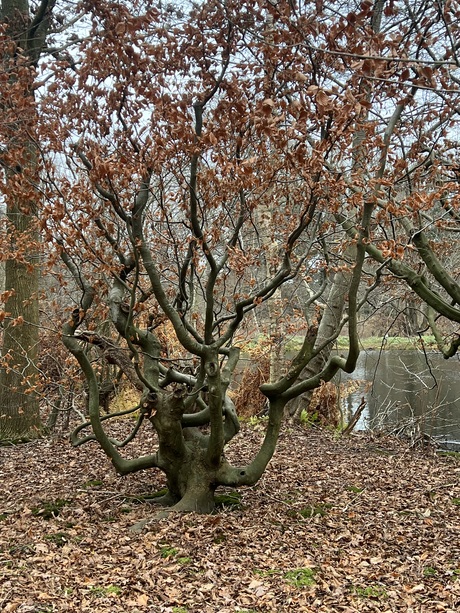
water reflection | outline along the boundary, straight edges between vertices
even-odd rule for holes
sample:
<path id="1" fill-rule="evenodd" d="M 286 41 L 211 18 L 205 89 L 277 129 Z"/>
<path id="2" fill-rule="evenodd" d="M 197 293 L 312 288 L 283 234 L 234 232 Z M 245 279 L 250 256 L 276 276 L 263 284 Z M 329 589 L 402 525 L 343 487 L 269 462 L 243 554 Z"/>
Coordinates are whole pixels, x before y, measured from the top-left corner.
<path id="1" fill-rule="evenodd" d="M 362 352 L 355 372 L 350 376 L 342 375 L 341 381 L 351 380 L 359 383 L 359 388 L 350 395 L 346 403 L 346 413 L 353 414 L 364 396 L 367 406 L 358 423 L 357 429 L 377 428 L 394 429 L 401 424 L 417 423 L 424 433 L 440 441 L 456 443 L 460 446 L 460 363 L 458 357 L 445 361 L 440 354 L 431 352 L 426 355 L 422 352 L 413 350 L 394 351 L 375 351 Z"/>

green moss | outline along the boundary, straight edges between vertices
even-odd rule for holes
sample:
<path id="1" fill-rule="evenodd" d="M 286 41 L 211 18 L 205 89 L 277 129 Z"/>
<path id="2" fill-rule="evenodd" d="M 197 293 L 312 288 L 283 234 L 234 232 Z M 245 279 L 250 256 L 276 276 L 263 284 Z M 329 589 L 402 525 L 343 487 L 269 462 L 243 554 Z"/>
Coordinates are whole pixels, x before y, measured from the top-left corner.
<path id="1" fill-rule="evenodd" d="M 11 447 L 9 446 L 15 447 L 19 445 L 26 444 L 35 441 L 40 438 L 41 438 L 42 434 L 38 431 L 37 436 L 33 437 L 24 437 L 9 439 L 2 439 L 0 442 L 0 447 Z"/>
<path id="2" fill-rule="evenodd" d="M 72 503 L 70 500 L 62 499 L 57 499 L 53 501 L 44 501 L 40 503 L 40 505 L 31 509 L 32 515 L 46 519 L 51 519 L 57 517 L 60 513 L 63 507 L 64 507 Z"/>
<path id="3" fill-rule="evenodd" d="M 45 536 L 45 539 L 52 542 L 58 546 L 62 546 L 68 542 L 69 542 L 70 538 L 70 537 L 67 533 L 61 532 L 57 532 L 59 533 L 50 534 Z"/>
<path id="4" fill-rule="evenodd" d="M 241 500 L 242 496 L 239 492 L 234 491 L 234 492 L 227 493 L 215 495 L 214 499 L 216 508 L 218 511 L 223 509 L 228 510 L 233 510 L 242 509 L 243 507 Z"/>
<path id="5" fill-rule="evenodd" d="M 429 566 L 428 566 L 423 569 L 423 575 L 426 577 L 432 577 L 437 575 L 437 571 L 438 572 L 436 568 Z"/>
<path id="6" fill-rule="evenodd" d="M 142 503 L 155 502 L 155 500 L 164 496 L 168 493 L 168 488 L 163 488 L 155 492 L 149 493 L 130 496 L 126 496 L 124 499 L 125 502 L 133 502 Z"/>
<path id="7" fill-rule="evenodd" d="M 360 487 L 354 486 L 346 486 L 346 488 L 345 489 L 350 492 L 358 494 L 363 492 L 364 490 L 365 489 Z"/>
<path id="8" fill-rule="evenodd" d="M 299 510 L 294 510 L 289 513 L 289 515 L 294 516 L 299 515 L 304 518 L 311 518 L 315 516 L 320 516 L 322 517 L 326 515 L 329 510 L 334 506 L 329 503 L 319 503 L 319 504 L 306 507 Z"/>
<path id="9" fill-rule="evenodd" d="M 90 586 L 90 593 L 95 596 L 100 597 L 104 597 L 112 595 L 120 596 L 123 590 L 118 586 L 114 585 L 110 585 L 106 587 L 100 586 Z"/>
<path id="10" fill-rule="evenodd" d="M 99 486 L 103 484 L 103 481 L 99 480 L 90 480 L 83 483 L 82 487 L 86 489 Z"/>
<path id="11" fill-rule="evenodd" d="M 294 570 L 288 571 L 284 574 L 284 579 L 291 585 L 297 588 L 310 587 L 315 584 L 314 574 L 315 576 L 315 570 L 311 568 L 299 568 Z"/>
<path id="12" fill-rule="evenodd" d="M 177 555 L 178 551 L 176 548 L 172 547 L 162 547 L 160 550 L 160 556 L 163 558 L 175 557 Z"/>

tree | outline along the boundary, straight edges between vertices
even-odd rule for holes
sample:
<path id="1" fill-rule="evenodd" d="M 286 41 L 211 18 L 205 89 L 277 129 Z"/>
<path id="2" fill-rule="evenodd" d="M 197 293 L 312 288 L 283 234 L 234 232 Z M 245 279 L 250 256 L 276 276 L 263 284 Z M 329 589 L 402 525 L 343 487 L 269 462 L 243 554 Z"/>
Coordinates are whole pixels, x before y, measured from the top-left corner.
<path id="1" fill-rule="evenodd" d="M 5 239 L 5 290 L 1 299 L 6 303 L 3 319 L 2 367 L 0 371 L 0 439 L 30 439 L 39 435 L 41 428 L 38 397 L 36 390 L 38 373 L 36 367 L 39 338 L 39 311 L 38 307 L 40 246 L 36 218 L 41 196 L 39 185 L 39 152 L 36 145 L 35 70 L 44 47 L 54 0 L 42 0 L 31 18 L 28 0 L 2 0 L 0 15 L 2 30 L 2 96 L 0 101 L 2 146 L 0 161 L 4 171 L 2 190 L 6 207 L 7 235 Z"/>
<path id="2" fill-rule="evenodd" d="M 78 22 L 79 14 L 69 10 L 65 0 L 42 0 L 38 3 L 27 0 L 3 0 L 0 12 L 1 76 L 2 89 L 0 100 L 0 167 L 2 171 L 2 181 L 0 185 L 1 203 L 7 209 L 1 233 L 2 257 L 5 269 L 1 297 L 5 307 L 1 313 L 3 332 L 0 377 L 0 440 L 27 440 L 39 436 L 42 431 L 40 404 L 42 376 L 38 363 L 40 336 L 39 304 L 44 285 L 42 278 L 45 272 L 39 224 L 43 197 L 41 175 L 43 169 L 38 127 L 37 99 L 40 95 L 40 87 L 50 76 L 40 79 L 45 57 L 52 57 L 62 67 L 72 65 L 69 49 L 79 36 L 69 28 Z"/>
<path id="3" fill-rule="evenodd" d="M 75 445 L 96 439 L 121 475 L 156 466 L 167 475 L 168 493 L 161 502 L 175 510 L 211 512 L 216 487 L 252 485 L 261 477 L 274 452 L 286 404 L 342 371 L 353 372 L 359 352 L 358 315 L 376 287 L 390 278 L 404 284 L 430 308 L 426 318 L 447 358 L 458 350 L 460 336 L 442 337 L 439 319 L 460 323 L 460 292 L 455 272 L 444 266 L 442 248 L 428 240 L 431 229 L 445 222 L 438 212 L 444 206 L 456 225 L 458 186 L 449 176 L 455 167 L 455 152 L 449 136 L 457 122 L 457 107 L 450 102 L 458 90 L 454 45 L 457 26 L 449 6 L 379 2 L 343 5 L 231 2 L 161 8 L 150 3 L 106 4 L 103 0 L 86 5 L 91 32 L 80 48 L 77 71 L 52 79 L 40 109 L 48 182 L 42 225 L 48 241 L 57 247 L 79 293 L 72 312 L 64 315 L 63 342 L 79 363 L 89 389 L 89 420 L 72 434 Z M 230 465 L 224 448 L 239 431 L 238 415 L 231 398 L 231 381 L 238 363 L 240 342 L 251 334 L 249 315 L 256 309 L 273 317 L 270 301 L 280 300 L 279 289 L 298 279 L 310 288 L 302 312 L 292 312 L 286 332 L 303 336 L 298 351 L 275 380 L 260 386 L 269 406 L 267 430 L 260 450 L 246 466 Z M 110 360 L 140 391 L 137 422 L 125 441 L 115 441 L 103 427 L 114 415 L 100 415 L 99 359 Z M 139 458 L 125 459 L 120 451 L 148 421 L 158 434 L 158 450 Z M 341 354 L 326 353 L 346 325 L 349 349 Z M 338 310 L 318 334 L 327 309 Z M 113 332 L 101 334 L 100 321 L 110 321 Z M 323 304 L 330 287 L 337 295 Z M 315 368 L 302 378 L 311 363 Z"/>

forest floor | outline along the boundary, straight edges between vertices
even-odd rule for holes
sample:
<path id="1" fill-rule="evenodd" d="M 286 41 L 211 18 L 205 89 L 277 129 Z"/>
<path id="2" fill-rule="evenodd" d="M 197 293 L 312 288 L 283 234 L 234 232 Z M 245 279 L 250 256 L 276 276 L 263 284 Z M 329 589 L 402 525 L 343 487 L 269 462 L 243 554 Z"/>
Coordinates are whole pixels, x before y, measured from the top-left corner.
<path id="1" fill-rule="evenodd" d="M 116 613 L 351 612 L 460 612 L 460 461 L 458 456 L 440 456 L 429 450 L 412 449 L 395 439 L 361 434 L 338 438 L 328 431 L 285 427 L 269 470 L 256 487 L 240 489 L 241 507 L 224 509 L 211 516 L 177 515 L 148 523 L 142 532 L 132 531 L 137 522 L 155 514 L 155 507 L 142 501 L 142 495 L 164 486 L 162 474 L 154 470 L 119 478 L 95 443 L 74 450 L 63 437 L 0 449 L 0 611 L 21 613 L 76 612 Z M 231 445 L 232 460 L 244 462 L 258 446 L 263 435 L 262 426 L 246 427 Z M 149 449 L 153 440 L 147 429 L 134 451 Z"/>

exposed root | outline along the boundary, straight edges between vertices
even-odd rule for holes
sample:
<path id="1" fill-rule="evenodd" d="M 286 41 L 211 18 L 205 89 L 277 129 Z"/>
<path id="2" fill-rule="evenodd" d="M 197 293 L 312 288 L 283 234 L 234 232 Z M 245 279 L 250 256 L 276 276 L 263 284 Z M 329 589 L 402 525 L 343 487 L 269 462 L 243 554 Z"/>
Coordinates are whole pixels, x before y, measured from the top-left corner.
<path id="1" fill-rule="evenodd" d="M 147 501 L 153 504 L 160 504 L 166 506 L 151 517 L 141 520 L 132 526 L 130 530 L 135 533 L 140 533 L 149 525 L 159 520 L 164 519 L 175 513 L 187 513 L 210 514 L 215 510 L 215 503 L 214 496 L 209 494 L 199 497 L 186 494 L 182 499 L 177 502 L 173 500 L 172 496 L 167 494 L 158 498 Z M 175 504 L 167 505 L 167 500 L 175 502 Z"/>
<path id="2" fill-rule="evenodd" d="M 177 499 L 168 492 L 166 494 L 147 499 L 146 502 L 164 507 L 173 507 L 177 503 Z"/>

